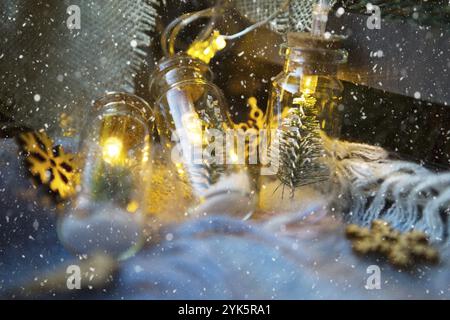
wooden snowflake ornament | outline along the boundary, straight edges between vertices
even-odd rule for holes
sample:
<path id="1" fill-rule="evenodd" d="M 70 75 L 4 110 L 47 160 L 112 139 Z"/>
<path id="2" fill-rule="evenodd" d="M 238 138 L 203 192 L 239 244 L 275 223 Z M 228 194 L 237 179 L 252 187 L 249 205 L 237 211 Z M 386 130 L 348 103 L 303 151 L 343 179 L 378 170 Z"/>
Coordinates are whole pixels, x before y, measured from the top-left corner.
<path id="1" fill-rule="evenodd" d="M 61 146 L 53 146 L 53 141 L 43 132 L 29 132 L 19 135 L 19 140 L 25 153 L 27 165 L 32 175 L 39 178 L 40 182 L 49 186 L 52 191 L 58 194 L 61 198 L 65 199 L 74 194 L 78 179 L 78 171 L 76 168 L 74 155 L 65 153 Z"/>
<path id="2" fill-rule="evenodd" d="M 364 255 L 373 253 L 377 253 L 387 257 L 388 261 L 394 265 L 400 267 L 409 267 L 418 262 L 437 263 L 439 260 L 439 255 L 436 249 L 432 248 L 429 244 L 425 234 L 418 231 L 413 231 L 402 233 L 392 228 L 386 221 L 380 220 L 373 220 L 370 229 L 361 227 L 355 224 L 349 225 L 346 229 L 346 235 L 352 242 L 352 247 L 355 252 Z"/>

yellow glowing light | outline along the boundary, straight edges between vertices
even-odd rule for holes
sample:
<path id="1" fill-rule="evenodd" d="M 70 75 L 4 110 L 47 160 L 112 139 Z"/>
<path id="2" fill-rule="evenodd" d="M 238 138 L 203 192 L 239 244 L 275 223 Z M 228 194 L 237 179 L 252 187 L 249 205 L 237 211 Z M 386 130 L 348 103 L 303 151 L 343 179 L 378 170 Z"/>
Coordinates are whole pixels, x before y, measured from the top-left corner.
<path id="1" fill-rule="evenodd" d="M 147 135 L 145 138 L 146 145 L 145 146 L 143 149 L 143 153 L 142 162 L 144 163 L 148 162 L 149 158 L 150 144 L 149 139 L 151 138 Z"/>
<path id="2" fill-rule="evenodd" d="M 211 59 L 215 56 L 218 51 L 223 50 L 226 46 L 226 42 L 225 37 L 221 35 L 216 29 L 214 31 L 210 38 L 204 41 L 197 41 L 191 44 L 191 45 L 187 51 L 188 55 L 194 58 L 200 59 L 206 63 L 209 63 Z"/>
<path id="3" fill-rule="evenodd" d="M 115 164 L 119 162 L 121 158 L 122 153 L 123 145 L 122 141 L 118 138 L 116 137 L 110 137 L 105 140 L 105 141 L 103 145 L 103 157 L 104 161 L 110 164 Z"/>
<path id="4" fill-rule="evenodd" d="M 301 80 L 300 87 L 300 91 L 305 94 L 311 94 L 315 93 L 317 86 L 318 80 L 318 76 L 314 75 L 307 75 L 309 76 L 304 76 Z"/>
<path id="5" fill-rule="evenodd" d="M 214 41 L 215 41 L 215 44 L 219 51 L 220 50 L 221 50 L 225 48 L 226 46 L 226 41 L 224 37 L 220 35 L 217 35 L 217 36 Z"/>
<path id="6" fill-rule="evenodd" d="M 190 142 L 195 146 L 201 146 L 205 141 L 206 136 L 203 135 L 202 121 L 200 119 L 197 113 L 193 112 L 189 112 L 189 113 L 184 114 L 182 118 L 182 123 L 186 131 L 186 134 Z"/>
<path id="7" fill-rule="evenodd" d="M 135 213 L 138 210 L 139 206 L 138 202 L 133 200 L 129 203 L 128 204 L 126 210 L 131 213 Z"/>
<path id="8" fill-rule="evenodd" d="M 229 160 L 232 161 L 230 162 L 234 164 L 238 163 L 239 159 L 239 158 L 236 152 L 232 151 L 230 151 L 229 156 Z"/>
<path id="9" fill-rule="evenodd" d="M 181 174 L 181 177 L 184 173 L 183 164 L 181 163 L 177 163 L 175 164 L 177 169 L 177 170 L 180 176 Z"/>

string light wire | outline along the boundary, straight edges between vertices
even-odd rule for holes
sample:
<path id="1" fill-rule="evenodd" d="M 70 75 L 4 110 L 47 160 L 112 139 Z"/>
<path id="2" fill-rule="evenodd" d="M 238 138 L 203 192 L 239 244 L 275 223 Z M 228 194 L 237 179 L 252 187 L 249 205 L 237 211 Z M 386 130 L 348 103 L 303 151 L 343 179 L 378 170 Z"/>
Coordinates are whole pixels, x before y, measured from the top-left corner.
<path id="1" fill-rule="evenodd" d="M 162 35 L 161 42 L 162 49 L 165 56 L 171 56 L 175 54 L 175 45 L 177 37 L 180 31 L 188 25 L 197 20 L 203 18 L 213 18 L 219 16 L 224 10 L 223 6 L 216 6 L 199 11 L 185 14 L 175 19 L 167 26 Z M 277 10 L 265 19 L 252 25 L 237 33 L 230 35 L 223 35 L 223 40 L 234 40 L 247 34 L 268 23 L 289 8 L 290 0 L 286 0 Z M 208 29 L 212 29 L 214 22 L 209 25 Z M 203 38 L 207 33 L 208 32 L 203 32 Z"/>

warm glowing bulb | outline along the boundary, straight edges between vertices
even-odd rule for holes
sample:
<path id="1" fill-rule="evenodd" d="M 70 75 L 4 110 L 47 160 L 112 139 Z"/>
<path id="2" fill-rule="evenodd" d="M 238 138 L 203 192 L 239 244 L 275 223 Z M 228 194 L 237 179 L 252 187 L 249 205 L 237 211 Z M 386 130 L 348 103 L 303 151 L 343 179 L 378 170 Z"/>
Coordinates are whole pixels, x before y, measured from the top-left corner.
<path id="1" fill-rule="evenodd" d="M 183 164 L 181 163 L 176 163 L 176 167 L 178 172 L 180 176 L 183 176 L 185 172 L 183 168 Z"/>
<path id="2" fill-rule="evenodd" d="M 301 79 L 300 90 L 302 93 L 307 94 L 311 94 L 315 93 L 318 81 L 318 76 L 314 75 L 308 75 L 306 76 L 305 76 Z"/>
<path id="3" fill-rule="evenodd" d="M 211 48 L 209 47 L 207 47 L 203 52 L 204 55 L 206 56 L 210 55 L 211 51 Z"/>
<path id="4" fill-rule="evenodd" d="M 216 29 L 210 37 L 204 41 L 196 41 L 191 45 L 187 51 L 188 55 L 194 58 L 200 59 L 206 63 L 209 63 L 211 59 L 215 56 L 218 51 L 223 50 L 226 46 L 226 42 L 225 37 L 221 35 Z"/>
<path id="5" fill-rule="evenodd" d="M 238 155 L 233 151 L 231 151 L 230 154 L 229 153 L 231 163 L 236 164 L 238 163 L 239 159 Z"/>
<path id="6" fill-rule="evenodd" d="M 129 202 L 126 209 L 129 213 L 133 213 L 137 212 L 137 211 L 139 208 L 139 203 L 137 201 L 133 200 L 134 201 Z"/>
<path id="7" fill-rule="evenodd" d="M 123 145 L 122 141 L 119 138 L 115 137 L 111 137 L 106 139 L 103 146 L 103 158 L 106 162 L 111 164 L 116 163 L 118 162 L 121 156 Z"/>
<path id="8" fill-rule="evenodd" d="M 225 37 L 221 35 L 217 35 L 216 39 L 214 40 L 216 45 L 217 49 L 220 50 L 224 49 L 226 46 L 226 42 Z"/>

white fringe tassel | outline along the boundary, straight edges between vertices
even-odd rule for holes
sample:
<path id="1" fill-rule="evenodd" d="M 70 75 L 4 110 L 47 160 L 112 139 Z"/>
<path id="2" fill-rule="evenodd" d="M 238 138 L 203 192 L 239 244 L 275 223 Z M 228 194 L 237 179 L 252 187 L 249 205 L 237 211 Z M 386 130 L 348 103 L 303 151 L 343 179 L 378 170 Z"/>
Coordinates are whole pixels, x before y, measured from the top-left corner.
<path id="1" fill-rule="evenodd" d="M 388 154 L 384 149 L 373 146 L 334 140 L 324 137 L 325 147 L 330 157 L 330 166 L 332 170 L 332 182 L 330 186 L 334 195 L 333 207 L 345 214 L 345 220 L 349 222 L 367 226 L 375 219 L 383 219 L 391 223 L 393 227 L 403 231 L 414 229 L 426 232 L 432 242 L 443 242 L 447 243 L 450 230 L 448 220 L 450 201 L 450 173 L 434 173 L 418 164 L 402 161 L 388 159 Z"/>

